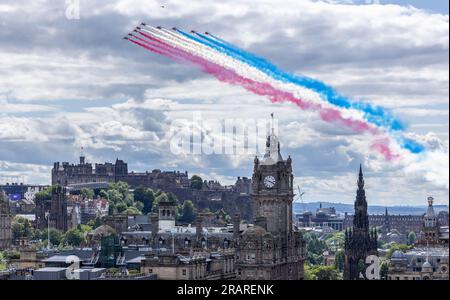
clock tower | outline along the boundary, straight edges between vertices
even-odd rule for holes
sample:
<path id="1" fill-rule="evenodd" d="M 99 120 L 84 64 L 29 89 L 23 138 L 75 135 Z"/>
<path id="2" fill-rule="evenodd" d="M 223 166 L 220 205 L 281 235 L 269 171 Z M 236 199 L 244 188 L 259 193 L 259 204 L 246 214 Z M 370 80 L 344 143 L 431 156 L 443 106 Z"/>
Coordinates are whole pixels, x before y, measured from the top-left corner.
<path id="1" fill-rule="evenodd" d="M 303 265 L 304 261 L 304 241 L 300 232 L 293 228 L 292 216 L 293 188 L 292 161 L 290 157 L 283 161 L 280 151 L 280 144 L 272 126 L 272 130 L 267 139 L 265 155 L 260 160 L 257 156 L 254 160 L 254 167 L 252 179 L 252 192 L 251 196 L 253 211 L 253 225 L 249 225 L 235 241 L 237 246 L 236 257 L 236 263 L 238 271 L 238 279 L 245 280 L 256 279 L 263 280 L 294 280 L 303 279 L 304 275 Z"/>
<path id="2" fill-rule="evenodd" d="M 267 231 L 275 234 L 279 234 L 285 237 L 292 229 L 292 219 L 293 185 L 292 162 L 291 158 L 283 159 L 280 152 L 280 143 L 272 128 L 270 135 L 267 138 L 265 155 L 261 160 L 255 156 L 252 183 L 252 198 L 254 210 L 253 215 L 254 220 L 260 217 L 265 217 L 267 224 Z"/>

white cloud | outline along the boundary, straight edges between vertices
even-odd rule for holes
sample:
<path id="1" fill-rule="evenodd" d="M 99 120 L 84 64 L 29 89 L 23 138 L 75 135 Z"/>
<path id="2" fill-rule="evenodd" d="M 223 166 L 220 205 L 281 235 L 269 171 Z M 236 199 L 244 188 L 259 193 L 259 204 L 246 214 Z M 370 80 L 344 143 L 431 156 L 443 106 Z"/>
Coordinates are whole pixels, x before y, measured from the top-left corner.
<path id="1" fill-rule="evenodd" d="M 18 0 L 1 4 L 0 57 L 0 157 L 4 164 L 1 172 L 26 173 L 31 182 L 48 180 L 48 169 L 53 160 L 75 160 L 79 147 L 84 146 L 91 161 L 111 160 L 118 156 L 128 161 L 131 169 L 142 170 L 153 168 L 187 170 L 231 183 L 235 176 L 250 176 L 253 158 L 245 156 L 192 156 L 174 155 L 168 150 L 171 134 L 167 131 L 173 119 L 192 118 L 192 112 L 201 112 L 205 118 L 266 118 L 272 111 L 280 121 L 284 157 L 292 154 L 296 178 L 308 192 L 308 200 L 353 200 L 355 173 L 360 162 L 364 163 L 367 172 L 368 196 L 377 203 L 391 203 L 398 201 L 421 204 L 427 193 L 433 193 L 440 202 L 448 202 L 448 130 L 448 56 L 449 44 L 448 15 L 432 14 L 417 9 L 392 5 L 340 5 L 352 1 L 309 1 L 287 0 L 282 3 L 274 0 L 242 1 L 193 1 L 188 4 L 168 0 L 162 9 L 159 1 L 129 0 L 104 2 L 98 1 L 82 1 L 80 21 L 66 20 L 64 2 Z M 314 112 L 302 112 L 290 104 L 271 104 L 265 99 L 249 94 L 241 88 L 220 83 L 189 66 L 179 65 L 127 44 L 120 38 L 140 21 L 151 21 L 157 25 L 209 31 L 271 60 L 283 69 L 320 79 L 334 86 L 344 95 L 388 107 L 410 125 L 408 136 L 426 145 L 429 150 L 423 157 L 401 152 L 404 158 L 387 163 L 370 149 L 371 137 L 354 134 L 321 121 Z M 6 165 L 19 165 L 6 171 Z"/>

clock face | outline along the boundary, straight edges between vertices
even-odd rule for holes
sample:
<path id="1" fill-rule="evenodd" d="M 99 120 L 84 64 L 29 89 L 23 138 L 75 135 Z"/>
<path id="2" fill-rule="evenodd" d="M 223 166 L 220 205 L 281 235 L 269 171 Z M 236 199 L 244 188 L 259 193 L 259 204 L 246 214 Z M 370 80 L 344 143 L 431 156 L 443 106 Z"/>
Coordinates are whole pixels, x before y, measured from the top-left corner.
<path id="1" fill-rule="evenodd" d="M 274 177 L 272 176 L 266 176 L 264 179 L 264 183 L 265 187 L 269 188 L 273 188 L 275 185 L 276 181 Z"/>

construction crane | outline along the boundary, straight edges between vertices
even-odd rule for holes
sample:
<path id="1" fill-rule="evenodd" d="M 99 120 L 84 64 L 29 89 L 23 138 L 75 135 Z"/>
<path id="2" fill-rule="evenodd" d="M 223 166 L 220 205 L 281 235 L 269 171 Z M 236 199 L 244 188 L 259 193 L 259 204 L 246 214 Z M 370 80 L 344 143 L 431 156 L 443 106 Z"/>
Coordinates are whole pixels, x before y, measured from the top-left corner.
<path id="1" fill-rule="evenodd" d="M 301 202 L 303 212 L 306 212 L 306 208 L 305 204 L 303 200 L 303 196 L 305 193 L 306 192 L 302 192 L 300 187 L 299 185 L 297 186 L 299 198 L 300 200 L 300 204 Z"/>

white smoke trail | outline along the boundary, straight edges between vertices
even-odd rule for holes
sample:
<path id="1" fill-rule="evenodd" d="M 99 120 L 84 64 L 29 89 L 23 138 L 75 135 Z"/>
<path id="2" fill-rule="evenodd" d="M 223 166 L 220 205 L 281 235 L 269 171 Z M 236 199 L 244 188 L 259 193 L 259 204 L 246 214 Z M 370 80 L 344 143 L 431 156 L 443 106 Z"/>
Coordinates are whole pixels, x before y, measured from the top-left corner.
<path id="1" fill-rule="evenodd" d="M 148 30 L 142 28 L 141 30 L 166 43 L 176 48 L 179 48 L 193 55 L 198 56 L 206 60 L 214 63 L 232 71 L 241 76 L 258 82 L 267 83 L 277 89 L 291 93 L 297 98 L 316 104 L 318 104 L 325 108 L 337 108 L 326 101 L 317 93 L 306 88 L 300 87 L 294 84 L 280 81 L 269 76 L 256 68 L 237 60 L 212 48 L 193 40 L 192 40 L 177 32 L 168 30 L 164 28 L 157 29 L 147 25 Z M 338 108 L 344 118 L 357 120 L 365 122 L 364 116 L 362 112 L 352 109 L 348 109 Z"/>

